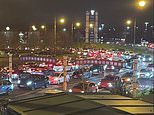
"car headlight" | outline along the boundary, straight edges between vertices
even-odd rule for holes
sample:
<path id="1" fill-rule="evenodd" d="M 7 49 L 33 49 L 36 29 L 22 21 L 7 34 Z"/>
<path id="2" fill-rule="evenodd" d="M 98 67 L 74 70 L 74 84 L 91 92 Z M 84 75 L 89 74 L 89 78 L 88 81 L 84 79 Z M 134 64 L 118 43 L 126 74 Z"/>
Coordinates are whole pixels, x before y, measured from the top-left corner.
<path id="1" fill-rule="evenodd" d="M 111 87 L 112 87 L 112 83 L 108 83 L 108 86 Z"/>
<path id="2" fill-rule="evenodd" d="M 94 68 L 93 72 L 97 72 L 99 70 L 95 69 Z"/>
<path id="3" fill-rule="evenodd" d="M 32 84 L 32 81 L 29 81 L 25 84 L 30 85 Z"/>
<path id="4" fill-rule="evenodd" d="M 143 58 L 143 62 L 144 61 L 147 59 Z"/>
<path id="5" fill-rule="evenodd" d="M 11 89 L 13 90 L 14 89 L 14 85 L 12 83 L 11 85 Z"/>
<path id="6" fill-rule="evenodd" d="M 57 79 L 59 78 L 54 78 L 55 81 L 59 80 Z"/>
<path id="7" fill-rule="evenodd" d="M 81 93 L 84 93 L 84 91 L 81 91 Z"/>
<path id="8" fill-rule="evenodd" d="M 72 89 L 69 89 L 69 92 L 72 92 Z"/>
<path id="9" fill-rule="evenodd" d="M 131 81 L 131 79 L 129 78 L 126 79 L 127 81 Z"/>
<path id="10" fill-rule="evenodd" d="M 152 58 L 149 58 L 150 61 L 152 61 Z"/>
<path id="11" fill-rule="evenodd" d="M 21 81 L 19 80 L 17 82 L 19 85 Z"/>
<path id="12" fill-rule="evenodd" d="M 100 85 L 102 83 L 100 82 L 96 85 Z"/>
<path id="13" fill-rule="evenodd" d="M 146 73 L 146 76 L 150 76 L 150 73 Z"/>
<path id="14" fill-rule="evenodd" d="M 137 76 L 141 75 L 139 74 L 141 73 L 137 72 Z"/>

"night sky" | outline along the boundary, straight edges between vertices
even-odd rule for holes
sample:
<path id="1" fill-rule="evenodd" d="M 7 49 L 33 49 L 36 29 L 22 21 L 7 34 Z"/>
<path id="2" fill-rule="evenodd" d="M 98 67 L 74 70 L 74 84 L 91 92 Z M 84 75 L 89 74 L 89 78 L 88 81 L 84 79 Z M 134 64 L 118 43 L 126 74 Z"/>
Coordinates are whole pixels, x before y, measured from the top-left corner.
<path id="1" fill-rule="evenodd" d="M 102 23 L 114 25 L 123 25 L 125 19 L 133 17 L 135 15 L 137 18 L 137 22 L 141 24 L 145 21 L 150 21 L 148 22 L 153 23 L 153 0 L 147 0 L 148 2 L 147 7 L 141 11 L 135 8 L 135 1 L 137 0 L 0 0 L 0 26 L 10 25 L 23 26 L 23 27 L 27 25 L 34 24 L 42 24 L 40 23 L 50 24 L 52 23 L 55 16 L 59 17 L 64 16 L 67 18 L 67 21 L 78 20 L 85 22 L 85 12 L 92 9 L 97 10 L 99 14 L 99 22 Z"/>

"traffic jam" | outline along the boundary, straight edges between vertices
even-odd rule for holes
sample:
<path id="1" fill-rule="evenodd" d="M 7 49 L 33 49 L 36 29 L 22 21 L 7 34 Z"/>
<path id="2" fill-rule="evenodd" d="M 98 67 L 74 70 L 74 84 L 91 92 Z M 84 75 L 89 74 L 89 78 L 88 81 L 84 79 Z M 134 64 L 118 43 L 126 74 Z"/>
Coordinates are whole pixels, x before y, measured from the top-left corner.
<path id="1" fill-rule="evenodd" d="M 109 93 L 125 95 L 132 96 L 133 91 L 134 87 L 133 82 L 135 76 L 136 89 L 138 92 L 147 91 L 153 90 L 154 80 L 154 68 L 153 57 L 148 54 L 144 54 L 136 53 L 132 51 L 117 50 L 93 49 L 78 49 L 70 48 L 69 50 L 70 54 L 67 59 L 66 74 L 66 78 L 67 88 L 66 92 L 71 93 L 99 93 L 108 91 Z M 34 55 L 33 56 L 22 55 L 20 58 L 20 62 L 17 67 L 14 67 L 11 74 L 10 73 L 8 67 L 1 68 L 0 73 L 0 94 L 6 94 L 8 95 L 19 89 L 28 91 L 42 88 L 42 90 L 45 88 L 54 88 L 63 90 L 61 86 L 64 82 L 64 61 L 63 57 L 59 58 L 55 58 L 51 57 Z"/>

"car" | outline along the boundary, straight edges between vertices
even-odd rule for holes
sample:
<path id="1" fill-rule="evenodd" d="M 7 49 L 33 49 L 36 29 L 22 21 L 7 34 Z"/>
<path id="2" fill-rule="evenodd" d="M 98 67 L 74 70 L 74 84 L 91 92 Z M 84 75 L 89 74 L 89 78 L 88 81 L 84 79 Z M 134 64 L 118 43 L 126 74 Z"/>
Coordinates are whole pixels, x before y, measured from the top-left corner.
<path id="1" fill-rule="evenodd" d="M 94 75 L 98 75 L 102 73 L 103 71 L 103 66 L 99 65 L 94 65 L 90 67 L 90 70 L 91 76 Z"/>
<path id="2" fill-rule="evenodd" d="M 142 59 L 143 62 L 152 62 L 153 60 L 152 56 L 150 55 L 144 55 Z"/>
<path id="3" fill-rule="evenodd" d="M 0 80 L 0 94 L 8 94 L 14 90 L 14 85 L 8 80 Z"/>
<path id="4" fill-rule="evenodd" d="M 33 90 L 37 88 L 43 88 L 41 87 L 45 88 L 43 87 L 47 88 L 49 86 L 50 82 L 48 78 L 48 77 L 45 76 L 40 74 L 35 74 L 25 73 L 19 76 L 17 87 L 18 86 L 20 88 L 25 88 Z"/>
<path id="5" fill-rule="evenodd" d="M 147 69 L 153 71 L 154 73 L 154 63 L 150 64 L 148 64 Z"/>
<path id="6" fill-rule="evenodd" d="M 131 81 L 133 77 L 133 72 L 128 72 L 124 74 L 121 76 L 122 83 L 123 82 L 131 82 Z"/>
<path id="7" fill-rule="evenodd" d="M 70 89 L 69 90 L 70 93 L 74 92 L 79 93 L 85 93 L 90 92 L 94 93 L 98 91 L 98 88 L 96 84 L 92 82 L 86 81 L 85 82 L 81 82 L 76 84 Z"/>
<path id="8" fill-rule="evenodd" d="M 64 76 L 63 72 L 55 72 L 53 75 L 49 76 L 48 77 L 51 85 L 52 84 L 59 84 L 64 82 Z M 66 77 L 66 81 L 69 82 L 70 81 L 70 77 L 67 73 Z"/>
<path id="9" fill-rule="evenodd" d="M 101 89 L 101 88 L 108 89 L 115 89 L 116 87 L 120 87 L 119 86 L 121 82 L 121 81 L 120 77 L 113 75 L 109 75 L 105 76 L 103 79 L 102 78 L 98 84 L 98 88 Z"/>
<path id="10" fill-rule="evenodd" d="M 138 78 L 148 78 L 153 75 L 153 72 L 151 70 L 147 69 L 141 69 L 139 73 L 138 71 L 137 74 Z"/>

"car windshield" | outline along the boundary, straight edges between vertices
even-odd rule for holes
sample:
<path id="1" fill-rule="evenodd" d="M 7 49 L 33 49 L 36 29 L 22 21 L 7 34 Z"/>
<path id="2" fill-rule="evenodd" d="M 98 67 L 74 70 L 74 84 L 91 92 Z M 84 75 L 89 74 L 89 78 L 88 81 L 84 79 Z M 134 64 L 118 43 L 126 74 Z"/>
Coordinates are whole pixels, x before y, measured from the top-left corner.
<path id="1" fill-rule="evenodd" d="M 30 73 L 23 73 L 19 75 L 19 78 L 22 79 L 30 78 L 30 76 L 31 78 Z"/>
<path id="2" fill-rule="evenodd" d="M 54 77 L 58 77 L 60 74 L 61 73 L 54 73 Z"/>
<path id="3" fill-rule="evenodd" d="M 105 77 L 105 80 L 114 81 L 116 79 L 113 77 Z"/>

